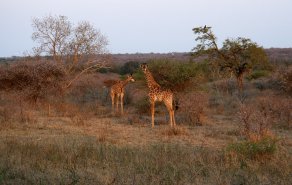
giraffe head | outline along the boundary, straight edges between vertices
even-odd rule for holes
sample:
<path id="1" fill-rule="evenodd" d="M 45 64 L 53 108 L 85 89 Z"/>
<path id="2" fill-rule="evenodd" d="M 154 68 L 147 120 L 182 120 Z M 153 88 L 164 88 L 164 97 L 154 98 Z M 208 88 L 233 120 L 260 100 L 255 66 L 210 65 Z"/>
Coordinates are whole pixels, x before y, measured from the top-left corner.
<path id="1" fill-rule="evenodd" d="M 135 82 L 134 81 L 136 80 L 134 79 L 132 74 L 128 75 L 127 76 L 126 82 L 127 81 Z"/>
<path id="2" fill-rule="evenodd" d="M 144 73 L 148 70 L 148 65 L 145 63 L 144 63 L 140 65 L 141 68 Z"/>

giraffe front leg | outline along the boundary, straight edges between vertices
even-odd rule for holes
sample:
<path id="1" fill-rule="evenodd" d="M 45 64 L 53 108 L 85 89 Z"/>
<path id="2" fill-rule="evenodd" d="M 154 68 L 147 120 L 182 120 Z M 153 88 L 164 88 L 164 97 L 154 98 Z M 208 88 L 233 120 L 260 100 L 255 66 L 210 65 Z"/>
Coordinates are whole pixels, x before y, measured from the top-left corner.
<path id="1" fill-rule="evenodd" d="M 170 113 L 170 118 L 171 124 L 170 122 L 172 128 L 174 126 L 173 121 L 173 110 L 171 110 Z"/>
<path id="2" fill-rule="evenodd" d="M 172 109 L 168 109 L 169 114 L 169 118 L 170 126 L 173 127 L 173 110 Z"/>
<path id="3" fill-rule="evenodd" d="M 116 101 L 116 112 L 120 111 L 119 110 L 118 105 L 119 107 L 119 100 L 120 96 L 118 95 L 117 94 Z"/>
<path id="4" fill-rule="evenodd" d="M 173 125 L 175 128 L 176 124 L 174 113 L 174 110 L 172 110 L 172 117 Z"/>
<path id="5" fill-rule="evenodd" d="M 152 125 L 152 128 L 154 128 L 154 121 L 155 107 L 155 101 L 152 101 L 151 104 L 151 109 L 152 123 L 151 121 Z"/>
<path id="6" fill-rule="evenodd" d="M 124 94 L 121 94 L 120 100 L 121 108 L 121 113 L 123 116 L 123 104 Z"/>

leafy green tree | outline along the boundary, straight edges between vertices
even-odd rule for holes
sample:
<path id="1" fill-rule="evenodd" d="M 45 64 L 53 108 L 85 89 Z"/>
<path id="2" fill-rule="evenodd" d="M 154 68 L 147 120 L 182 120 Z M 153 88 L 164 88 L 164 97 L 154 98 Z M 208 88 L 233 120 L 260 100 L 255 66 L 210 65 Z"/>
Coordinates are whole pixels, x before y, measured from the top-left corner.
<path id="1" fill-rule="evenodd" d="M 120 74 L 122 75 L 129 74 L 133 73 L 137 71 L 138 68 L 139 70 L 139 62 L 135 61 L 128 61 L 130 62 L 126 62 L 120 69 Z"/>
<path id="2" fill-rule="evenodd" d="M 193 77 L 197 76 L 197 64 L 192 62 L 193 63 L 182 62 L 174 60 L 166 59 L 155 59 L 149 62 L 149 64 L 150 71 L 151 71 L 155 79 L 162 87 L 170 89 L 175 92 L 182 91 L 186 89 L 191 81 Z"/>
<path id="3" fill-rule="evenodd" d="M 268 66 L 268 59 L 265 52 L 263 48 L 256 43 L 247 38 L 239 37 L 235 39 L 226 39 L 223 43 L 222 48 L 218 48 L 217 39 L 214 33 L 212 32 L 211 27 L 203 26 L 205 27 L 197 27 L 193 29 L 195 35 L 197 35 L 196 39 L 195 39 L 198 43 L 196 47 L 192 50 L 195 56 L 204 55 L 208 55 L 209 59 L 219 67 L 221 71 L 230 72 L 236 77 L 238 88 L 241 92 L 243 88 L 243 78 L 244 74 L 252 69 L 257 66 Z"/>

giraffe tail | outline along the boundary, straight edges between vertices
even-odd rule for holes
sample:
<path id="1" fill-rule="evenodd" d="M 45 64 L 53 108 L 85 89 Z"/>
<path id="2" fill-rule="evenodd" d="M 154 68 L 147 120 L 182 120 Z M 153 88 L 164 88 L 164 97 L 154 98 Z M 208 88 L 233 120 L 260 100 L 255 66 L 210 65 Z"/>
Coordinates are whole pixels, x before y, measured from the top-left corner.
<path id="1" fill-rule="evenodd" d="M 173 102 L 173 104 L 175 108 L 175 110 L 178 110 L 179 108 L 179 103 L 178 99 L 175 99 Z"/>

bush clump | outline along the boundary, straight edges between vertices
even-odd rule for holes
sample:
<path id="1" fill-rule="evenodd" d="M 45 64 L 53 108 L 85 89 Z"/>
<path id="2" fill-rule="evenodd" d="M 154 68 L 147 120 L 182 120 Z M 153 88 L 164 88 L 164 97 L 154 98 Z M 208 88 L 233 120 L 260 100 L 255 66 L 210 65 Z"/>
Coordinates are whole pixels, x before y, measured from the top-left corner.
<path id="1" fill-rule="evenodd" d="M 166 59 L 159 59 L 151 61 L 150 60 L 149 66 L 150 70 L 152 73 L 156 81 L 163 87 L 168 88 L 174 91 L 181 91 L 188 87 L 189 83 L 190 83 L 192 78 L 195 77 L 196 73 L 196 67 L 197 67 L 196 63 L 190 62 L 189 63 Z"/>
<path id="2" fill-rule="evenodd" d="M 205 93 L 201 92 L 197 92 L 195 93 L 189 93 L 185 94 L 178 98 L 179 100 L 179 109 L 178 109 L 180 116 L 180 122 L 194 126 L 197 125 L 201 126 L 204 124 L 206 115 L 206 108 L 208 105 L 208 95 Z"/>
<path id="3" fill-rule="evenodd" d="M 132 74 L 132 73 L 136 72 L 139 67 L 139 62 L 133 61 L 128 61 L 130 62 L 126 62 L 120 69 L 120 72 L 118 72 L 122 75 L 128 74 Z"/>
<path id="4" fill-rule="evenodd" d="M 232 152 L 239 156 L 240 158 L 253 159 L 260 159 L 265 157 L 269 157 L 273 155 L 276 151 L 277 147 L 277 141 L 275 138 L 269 137 L 265 137 L 260 140 L 256 141 L 247 141 L 236 143 L 231 144 L 227 147 L 227 151 L 230 152 Z"/>
<path id="5" fill-rule="evenodd" d="M 269 75 L 269 71 L 265 70 L 254 70 L 251 74 L 246 77 L 248 80 L 253 80 L 258 79 L 263 77 L 267 77 Z"/>
<path id="6" fill-rule="evenodd" d="M 0 68 L 0 90 L 4 91 L 8 91 L 17 93 L 21 96 L 28 100 L 31 100 L 35 102 L 39 99 L 47 97 L 49 95 L 55 94 L 59 94 L 62 89 L 62 82 L 64 82 L 65 77 L 65 73 L 63 69 L 57 65 L 49 62 L 41 62 L 39 63 L 17 63 L 10 66 L 4 68 L 4 67 Z"/>

